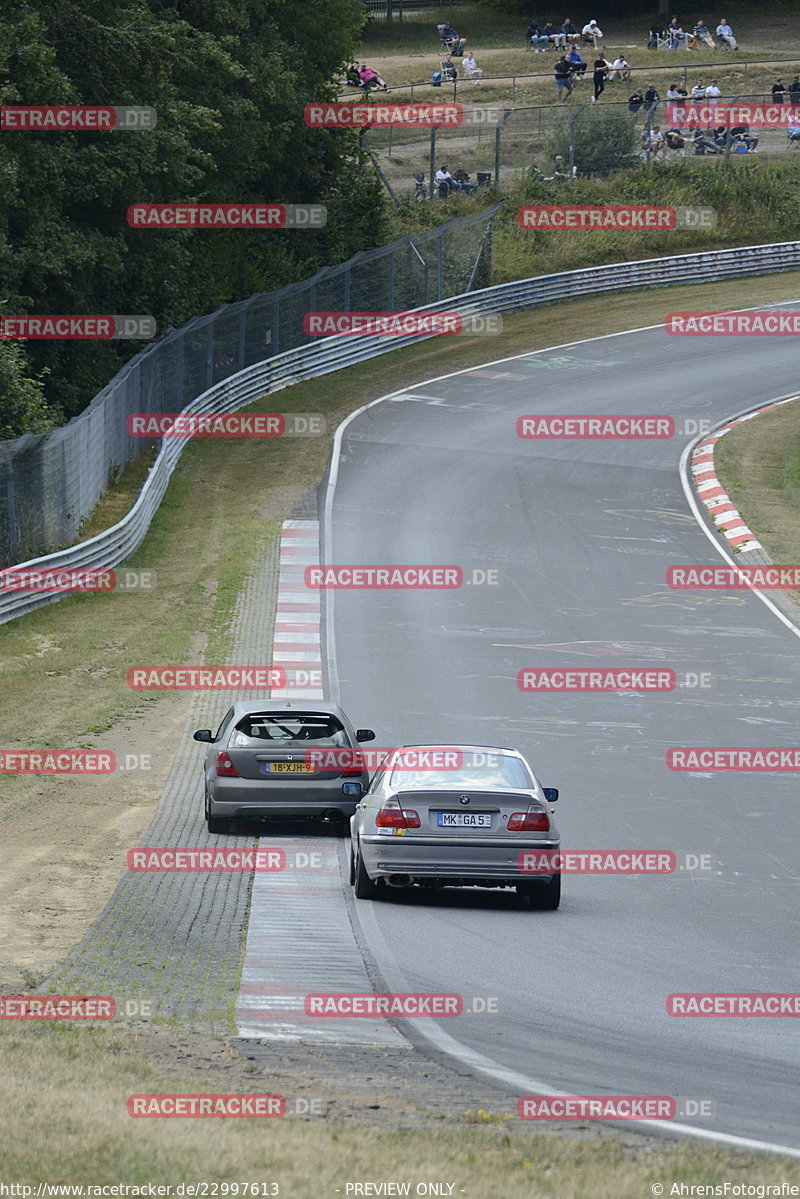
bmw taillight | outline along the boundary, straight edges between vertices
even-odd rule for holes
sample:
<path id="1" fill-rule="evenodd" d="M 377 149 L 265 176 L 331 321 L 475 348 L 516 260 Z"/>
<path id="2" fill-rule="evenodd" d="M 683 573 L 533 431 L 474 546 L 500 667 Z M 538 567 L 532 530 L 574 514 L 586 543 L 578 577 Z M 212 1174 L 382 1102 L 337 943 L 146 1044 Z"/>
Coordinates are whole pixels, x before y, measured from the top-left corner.
<path id="1" fill-rule="evenodd" d="M 550 819 L 546 812 L 539 810 L 532 810 L 527 812 L 514 813 L 509 818 L 507 827 L 509 831 L 550 831 Z"/>
<path id="2" fill-rule="evenodd" d="M 219 751 L 216 760 L 216 775 L 219 777 L 239 777 L 238 772 L 226 751 Z"/>
<path id="3" fill-rule="evenodd" d="M 376 815 L 376 826 L 380 828 L 420 828 L 420 818 L 416 811 L 408 809 L 382 807 Z"/>

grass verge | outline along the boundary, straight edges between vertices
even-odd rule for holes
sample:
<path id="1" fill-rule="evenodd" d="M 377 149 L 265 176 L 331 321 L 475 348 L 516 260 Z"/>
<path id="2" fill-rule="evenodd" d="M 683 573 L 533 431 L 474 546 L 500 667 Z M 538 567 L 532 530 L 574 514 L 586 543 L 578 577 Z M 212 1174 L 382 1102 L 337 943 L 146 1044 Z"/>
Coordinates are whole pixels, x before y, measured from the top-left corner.
<path id="1" fill-rule="evenodd" d="M 22 1029 L 6 1025 L 0 1031 L 4 1068 L 0 1077 L 0 1103 L 4 1112 L 4 1143 L 0 1156 L 4 1178 L 34 1186 L 40 1182 L 103 1185 L 123 1182 L 128 1185 L 231 1182 L 264 1184 L 259 1194 L 301 1199 L 341 1195 L 347 1182 L 408 1181 L 413 1195 L 417 1184 L 435 1181 L 452 1186 L 451 1194 L 487 1199 L 639 1199 L 659 1184 L 668 1196 L 674 1183 L 720 1184 L 731 1180 L 758 1185 L 800 1182 L 799 1164 L 774 1158 L 746 1156 L 695 1143 L 665 1143 L 654 1148 L 651 1138 L 624 1143 L 612 1133 L 593 1139 L 590 1150 L 580 1136 L 558 1136 L 522 1124 L 513 1114 L 513 1098 L 506 1113 L 470 1113 L 445 1123 L 432 1117 L 428 1127 L 404 1131 L 338 1125 L 328 1118 L 237 1119 L 195 1120 L 130 1119 L 125 1102 L 130 1094 L 211 1093 L 207 1069 L 181 1064 L 169 1069 L 151 1057 L 134 1032 L 47 1025 Z M 269 1080 L 253 1072 L 243 1092 L 274 1093 Z"/>

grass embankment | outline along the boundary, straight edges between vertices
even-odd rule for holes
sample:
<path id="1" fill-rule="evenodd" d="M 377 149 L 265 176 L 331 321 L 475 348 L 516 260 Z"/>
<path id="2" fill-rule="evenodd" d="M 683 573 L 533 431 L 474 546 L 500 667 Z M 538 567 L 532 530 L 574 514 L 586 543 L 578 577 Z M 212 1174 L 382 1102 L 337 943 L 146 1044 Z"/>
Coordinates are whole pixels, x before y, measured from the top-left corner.
<path id="1" fill-rule="evenodd" d="M 342 1195 L 346 1182 L 409 1182 L 411 1195 L 421 1183 L 451 1184 L 452 1192 L 482 1199 L 640 1199 L 660 1184 L 668 1196 L 673 1183 L 800 1183 L 800 1166 L 795 1162 L 736 1154 L 695 1143 L 621 1142 L 616 1136 L 592 1137 L 591 1148 L 578 1136 L 557 1136 L 519 1124 L 512 1099 L 506 1112 L 467 1116 L 445 1123 L 434 1116 L 425 1130 L 391 1131 L 373 1127 L 339 1127 L 328 1119 L 271 1119 L 163 1120 L 129 1118 L 125 1106 L 129 1094 L 214 1092 L 205 1070 L 180 1064 L 168 1069 L 141 1053 L 136 1034 L 121 1035 L 112 1029 L 41 1026 L 22 1029 L 0 1028 L 4 1067 L 0 1079 L 0 1103 L 5 1117 L 0 1161 L 5 1179 L 34 1186 L 39 1183 L 111 1184 L 230 1182 L 266 1184 L 260 1194 L 305 1199 Z M 253 1071 L 246 1087 L 230 1083 L 231 1092 L 275 1093 L 268 1079 Z"/>

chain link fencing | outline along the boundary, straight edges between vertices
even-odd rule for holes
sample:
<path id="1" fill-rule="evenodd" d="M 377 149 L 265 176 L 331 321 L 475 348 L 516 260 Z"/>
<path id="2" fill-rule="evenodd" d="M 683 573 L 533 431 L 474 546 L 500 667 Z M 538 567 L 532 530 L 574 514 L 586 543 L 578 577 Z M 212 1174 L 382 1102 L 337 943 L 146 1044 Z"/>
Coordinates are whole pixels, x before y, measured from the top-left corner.
<path id="1" fill-rule="evenodd" d="M 304 317 L 311 312 L 402 312 L 485 286 L 491 281 L 491 227 L 499 203 L 490 208 L 354 256 L 346 263 L 321 270 L 313 278 L 221 307 L 212 314 L 194 318 L 178 330 L 170 329 L 130 360 L 77 418 L 48 433 L 0 442 L 0 566 L 8 566 L 71 544 L 107 487 L 126 466 L 151 447 L 152 441 L 127 433 L 126 418 L 131 414 L 178 412 L 202 392 L 251 365 L 319 339 L 304 333 Z"/>

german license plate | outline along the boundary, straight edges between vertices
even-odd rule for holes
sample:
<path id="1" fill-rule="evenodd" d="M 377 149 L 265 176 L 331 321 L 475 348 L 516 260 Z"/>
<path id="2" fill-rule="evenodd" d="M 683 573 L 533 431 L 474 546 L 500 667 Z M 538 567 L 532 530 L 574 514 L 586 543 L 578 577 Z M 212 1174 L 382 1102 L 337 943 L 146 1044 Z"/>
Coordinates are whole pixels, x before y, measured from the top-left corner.
<path id="1" fill-rule="evenodd" d="M 264 773 L 273 774 L 306 774 L 314 772 L 313 764 L 305 762 L 281 762 L 268 762 L 262 763 L 262 768 Z"/>
<path id="2" fill-rule="evenodd" d="M 438 812 L 437 821 L 439 827 L 461 827 L 490 828 L 492 823 L 491 813 L 453 812 Z"/>

